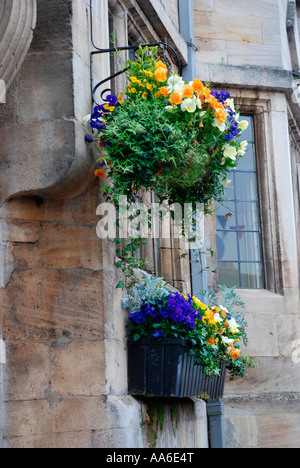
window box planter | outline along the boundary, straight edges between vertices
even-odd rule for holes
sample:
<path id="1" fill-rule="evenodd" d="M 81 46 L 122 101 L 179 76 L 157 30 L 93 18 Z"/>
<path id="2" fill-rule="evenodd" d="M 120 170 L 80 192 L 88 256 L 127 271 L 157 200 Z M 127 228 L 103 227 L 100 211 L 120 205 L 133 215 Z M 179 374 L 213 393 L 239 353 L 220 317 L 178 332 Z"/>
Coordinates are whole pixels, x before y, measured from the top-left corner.
<path id="1" fill-rule="evenodd" d="M 161 341 L 146 339 L 141 339 L 135 342 L 129 337 L 128 348 L 128 381 L 129 393 L 133 395 L 148 396 L 185 398 L 198 397 L 205 394 L 205 398 L 219 399 L 223 396 L 225 383 L 226 371 L 226 365 L 222 365 L 221 375 L 216 377 L 209 377 L 202 370 L 201 366 L 195 366 L 195 357 L 191 355 L 185 341 L 180 339 L 168 339 Z"/>

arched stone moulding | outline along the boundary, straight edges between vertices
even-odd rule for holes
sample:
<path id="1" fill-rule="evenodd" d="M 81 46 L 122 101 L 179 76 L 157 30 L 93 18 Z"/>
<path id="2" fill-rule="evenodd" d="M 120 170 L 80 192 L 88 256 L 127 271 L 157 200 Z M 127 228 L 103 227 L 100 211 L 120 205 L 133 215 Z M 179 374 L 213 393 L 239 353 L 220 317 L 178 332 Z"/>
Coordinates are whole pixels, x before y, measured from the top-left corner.
<path id="1" fill-rule="evenodd" d="M 37 10 L 36 0 L 1 0 L 0 7 L 0 79 L 4 81 L 7 90 L 15 78 L 24 60 L 30 46 L 33 36 L 33 31 L 36 25 L 36 8 Z"/>

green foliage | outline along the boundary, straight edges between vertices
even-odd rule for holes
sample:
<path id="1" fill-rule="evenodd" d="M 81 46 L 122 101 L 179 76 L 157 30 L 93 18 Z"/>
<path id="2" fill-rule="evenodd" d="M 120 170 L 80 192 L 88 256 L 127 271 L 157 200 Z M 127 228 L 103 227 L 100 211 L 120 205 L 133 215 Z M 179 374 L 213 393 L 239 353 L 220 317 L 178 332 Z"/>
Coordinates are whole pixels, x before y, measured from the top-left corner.
<path id="1" fill-rule="evenodd" d="M 170 105 L 174 93 L 180 85 L 168 85 L 167 76 L 160 67 L 162 63 L 154 59 L 158 48 L 140 48 L 135 62 L 128 61 L 128 70 L 129 84 L 126 89 L 126 97 L 122 103 L 104 117 L 105 127 L 99 133 L 98 137 L 103 144 L 109 142 L 105 150 L 104 161 L 110 162 L 109 175 L 113 185 L 104 187 L 105 194 L 109 200 L 116 201 L 120 195 L 125 195 L 133 201 L 135 192 L 142 188 L 154 190 L 160 202 L 167 199 L 172 203 L 204 203 L 207 208 L 212 198 L 220 200 L 224 193 L 224 180 L 229 170 L 236 165 L 235 157 L 224 157 L 225 141 L 224 143 L 225 128 L 229 129 L 230 123 L 221 130 L 217 123 L 215 106 L 220 104 L 224 112 L 229 112 L 216 99 L 213 106 L 209 100 L 214 98 L 206 87 L 206 98 L 192 90 L 193 99 L 184 99 L 183 89 L 185 85 L 182 79 L 175 74 L 170 75 L 180 83 L 182 105 L 188 100 L 193 101 L 193 107 L 191 111 L 179 105 Z M 233 140 L 228 145 L 237 153 L 240 144 Z M 160 76 L 156 74 L 158 67 L 161 71 Z M 161 89 L 165 89 L 163 95 Z"/>

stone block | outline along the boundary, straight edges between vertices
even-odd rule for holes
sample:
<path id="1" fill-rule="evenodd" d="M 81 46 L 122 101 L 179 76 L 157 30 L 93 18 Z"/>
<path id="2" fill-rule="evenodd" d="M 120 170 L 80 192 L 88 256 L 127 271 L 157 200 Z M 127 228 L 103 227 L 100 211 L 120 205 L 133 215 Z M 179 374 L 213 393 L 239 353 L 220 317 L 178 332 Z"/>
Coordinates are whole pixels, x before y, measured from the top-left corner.
<path id="1" fill-rule="evenodd" d="M 19 80 L 17 90 L 19 106 L 18 119 L 19 123 L 57 119 L 74 116 L 73 92 L 73 81 L 72 58 L 71 52 L 60 52 L 55 53 L 51 52 L 46 54 L 30 54 L 26 59 L 23 65 L 21 76 Z"/>
<path id="2" fill-rule="evenodd" d="M 201 11 L 207 11 L 211 12 L 214 11 L 214 0 L 194 0 L 194 10 Z"/>
<path id="3" fill-rule="evenodd" d="M 226 444 L 226 448 L 299 448 L 299 430 L 298 426 L 299 416 L 299 396 L 292 394 L 287 394 L 267 393 L 269 394 L 253 395 L 242 398 L 234 397 L 229 399 L 225 398 L 225 411 L 224 420 Z"/>
<path id="4" fill-rule="evenodd" d="M 2 242 L 25 243 L 35 243 L 38 241 L 39 237 L 40 223 L 36 222 L 27 222 L 16 220 L 1 220 L 0 223 L 1 238 Z"/>
<path id="5" fill-rule="evenodd" d="M 247 313 L 245 314 L 247 323 L 248 323 L 247 332 L 249 339 L 249 344 L 245 351 L 248 354 L 254 357 L 265 356 L 279 356 L 279 351 L 278 346 L 279 338 L 277 328 L 276 314 L 271 315 L 267 314 L 265 315 L 260 308 L 261 313 L 259 315 Z"/>
<path id="6" fill-rule="evenodd" d="M 198 74 L 200 79 L 202 79 L 202 74 L 200 62 L 205 63 L 220 64 L 220 67 L 223 63 L 227 63 L 227 51 L 226 42 L 222 40 L 214 40 L 203 38 L 196 38 L 196 46 L 198 50 L 197 53 L 197 60 L 199 60 L 199 68 Z"/>
<path id="7" fill-rule="evenodd" d="M 3 335 L 6 341 L 38 341 L 42 342 L 55 340 L 65 336 L 74 339 L 78 338 L 87 339 L 103 337 L 103 300 L 101 294 L 102 282 L 101 275 L 86 270 L 73 272 L 37 271 L 15 272 L 8 288 L 2 292 L 2 305 L 4 313 L 3 328 Z M 18 327 L 17 323 L 22 323 L 22 327 Z"/>
<path id="8" fill-rule="evenodd" d="M 46 400 L 41 400 L 18 402 L 8 402 L 6 405 L 6 415 L 7 421 L 4 434 L 4 438 L 15 437 L 27 437 L 51 434 L 57 434 L 69 432 L 82 432 L 106 429 L 108 426 L 106 407 L 102 398 L 96 397 L 72 397 L 49 404 Z"/>
<path id="9" fill-rule="evenodd" d="M 273 0 L 251 0 L 251 2 L 244 0 L 237 2 L 233 2 L 230 0 L 214 0 L 216 13 L 223 14 L 227 14 L 234 17 L 240 16 L 244 17 L 255 18 L 279 18 L 279 11 L 278 2 L 274 2 Z"/>
<path id="10" fill-rule="evenodd" d="M 195 11 L 195 36 L 208 39 L 253 43 L 261 44 L 263 39 L 263 28 L 261 19 L 239 16 L 232 16 L 224 14 L 224 9 L 222 14 Z"/>
<path id="11" fill-rule="evenodd" d="M 95 228 L 88 227 L 53 224 L 43 225 L 41 237 L 41 247 L 42 263 L 44 268 L 67 269 L 87 269 L 97 271 L 101 270 L 102 266 L 101 246 L 100 241 L 97 237 Z"/>
<path id="12" fill-rule="evenodd" d="M 37 436 L 27 437 L 14 437 L 6 439 L 7 448 L 12 449 L 59 449 L 88 449 L 92 448 L 91 441 L 92 435 L 90 430 L 85 432 L 70 432 L 49 434 Z"/>
<path id="13" fill-rule="evenodd" d="M 51 391 L 58 392 L 62 395 L 67 396 L 77 396 L 81 395 L 90 396 L 105 394 L 105 357 L 104 340 L 98 341 L 75 342 L 59 345 L 53 348 L 51 352 Z"/>
<path id="14" fill-rule="evenodd" d="M 72 17 L 72 0 L 47 0 L 47 2 L 41 0 L 37 0 L 37 22 L 33 40 L 30 51 L 35 52 L 63 51 L 72 47 L 71 23 Z"/>
<path id="15" fill-rule="evenodd" d="M 33 244 L 23 243 L 18 243 L 13 246 L 13 271 L 18 270 L 23 270 L 21 271 L 30 270 L 36 270 L 40 268 L 41 262 L 41 256 L 40 249 L 37 243 Z"/>
<path id="16" fill-rule="evenodd" d="M 281 48 L 275 45 L 261 44 L 252 43 L 251 42 L 242 42 L 238 43 L 234 42 L 229 42 L 227 45 L 228 54 L 227 52 L 228 61 L 228 65 L 242 66 L 245 65 L 261 67 L 268 67 L 278 69 L 283 68 L 282 63 L 282 53 Z"/>
<path id="17" fill-rule="evenodd" d="M 4 433 L 4 438 L 26 436 L 27 437 L 39 434 L 46 434 L 50 432 L 54 432 L 55 426 L 55 419 L 53 414 L 49 410 L 49 406 L 47 402 L 42 400 L 37 400 L 33 401 L 13 402 L 8 402 L 5 404 L 6 422 Z"/>
<path id="18" fill-rule="evenodd" d="M 255 394 L 270 393 L 300 393 L 300 364 L 294 364 L 291 358 L 271 357 L 259 358 L 255 358 L 257 365 L 255 369 L 247 369 L 248 376 L 242 379 L 238 378 L 233 381 L 227 381 L 225 387 L 225 395 L 227 396 Z"/>
<path id="19" fill-rule="evenodd" d="M 7 347 L 7 364 L 5 378 L 5 396 L 6 400 L 11 401 L 33 400 L 43 399 L 45 392 L 49 385 L 50 367 L 49 347 L 38 343 L 23 343 L 21 344 L 9 344 Z"/>

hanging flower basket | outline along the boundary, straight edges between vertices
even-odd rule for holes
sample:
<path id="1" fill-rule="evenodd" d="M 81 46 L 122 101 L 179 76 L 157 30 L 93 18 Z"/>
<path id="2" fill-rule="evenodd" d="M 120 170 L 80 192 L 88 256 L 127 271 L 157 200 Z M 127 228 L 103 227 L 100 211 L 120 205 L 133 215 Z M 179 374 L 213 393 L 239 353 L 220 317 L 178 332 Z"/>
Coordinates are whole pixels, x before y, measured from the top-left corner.
<path id="1" fill-rule="evenodd" d="M 128 343 L 128 390 L 130 394 L 142 396 L 187 398 L 198 397 L 217 399 L 223 397 L 226 374 L 226 363 L 221 364 L 221 369 L 220 376 L 209 377 L 203 371 L 202 367 L 195 364 L 195 357 L 190 354 L 190 348 L 185 340 L 172 338 L 161 341 L 143 338 L 136 342 L 131 338 Z"/>
<path id="2" fill-rule="evenodd" d="M 237 165 L 238 159 L 244 155 L 247 143 L 237 139 L 247 127 L 247 121 L 239 121 L 239 114 L 229 93 L 215 91 L 198 79 L 188 83 L 175 73 L 170 73 L 166 64 L 156 58 L 157 48 L 139 48 L 135 62 L 128 61 L 127 72 L 129 83 L 122 96 L 118 97 L 108 94 L 106 103 L 95 107 L 93 114 L 86 117 L 84 121 L 89 130 L 88 141 L 96 145 L 99 151 L 99 167 L 95 173 L 101 178 L 110 177 L 110 184 L 103 187 L 108 200 L 116 201 L 121 194 L 133 200 L 136 192 L 142 188 L 154 191 L 159 201 L 168 200 L 172 203 L 203 203 L 208 205 L 211 199 L 222 199 L 227 173 Z"/>

